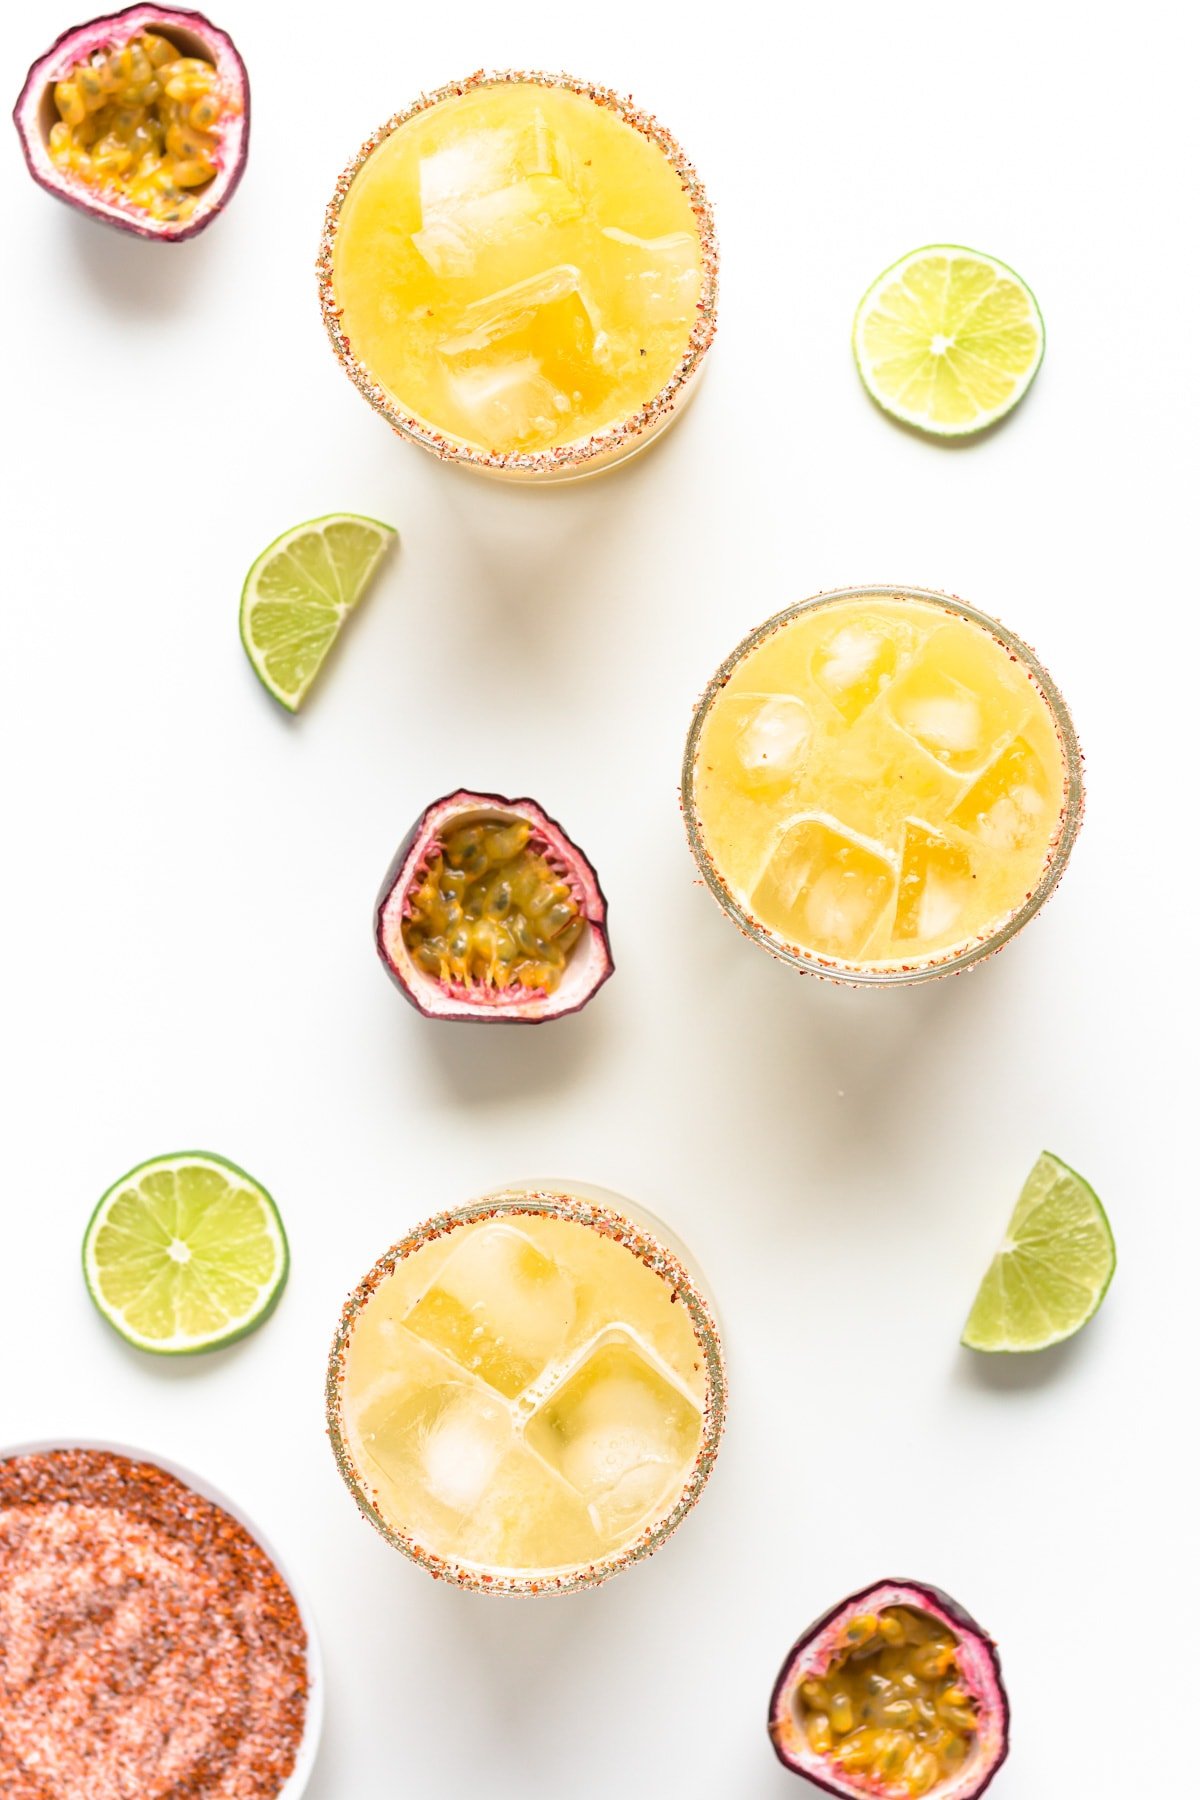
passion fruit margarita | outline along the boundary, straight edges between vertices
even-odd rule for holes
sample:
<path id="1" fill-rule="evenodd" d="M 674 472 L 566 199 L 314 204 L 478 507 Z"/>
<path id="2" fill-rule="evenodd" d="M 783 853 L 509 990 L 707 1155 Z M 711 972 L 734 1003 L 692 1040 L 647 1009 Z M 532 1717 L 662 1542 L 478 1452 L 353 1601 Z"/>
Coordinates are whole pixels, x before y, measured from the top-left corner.
<path id="1" fill-rule="evenodd" d="M 710 887 L 742 928 L 783 959 L 834 978 L 871 982 L 921 979 L 972 963 L 1005 941 L 1038 910 L 1060 877 L 1076 834 L 1082 805 L 1081 763 L 1072 723 L 1056 688 L 1026 646 L 996 622 L 957 601 L 920 589 L 849 589 L 802 603 L 770 620 L 741 644 L 714 677 L 693 720 L 683 772 L 685 813 L 692 849 Z"/>
<path id="2" fill-rule="evenodd" d="M 471 1588 L 497 1592 L 560 1592 L 595 1584 L 657 1548 L 696 1501 L 716 1454 L 724 1414 L 724 1375 L 719 1340 L 708 1304 L 658 1226 L 636 1224 L 601 1191 L 522 1184 L 427 1221 L 383 1256 L 348 1301 L 334 1345 L 327 1388 L 330 1430 L 338 1464 L 360 1507 L 390 1542 L 434 1573 Z"/>
<path id="3" fill-rule="evenodd" d="M 671 418 L 711 339 L 715 324 L 716 254 L 708 204 L 694 171 L 670 136 L 650 117 L 608 90 L 544 73 L 480 74 L 420 100 L 376 132 L 344 175 L 328 212 L 319 270 L 326 323 L 339 356 L 362 392 L 395 428 L 443 456 L 496 473 L 545 478 L 582 474 L 620 459 L 646 444 Z"/>

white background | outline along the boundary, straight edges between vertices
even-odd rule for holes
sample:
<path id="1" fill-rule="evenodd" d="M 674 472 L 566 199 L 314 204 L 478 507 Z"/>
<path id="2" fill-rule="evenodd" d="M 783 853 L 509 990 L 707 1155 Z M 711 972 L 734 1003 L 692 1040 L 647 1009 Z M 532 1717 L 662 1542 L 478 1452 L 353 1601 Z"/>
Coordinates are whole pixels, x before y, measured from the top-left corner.
<path id="1" fill-rule="evenodd" d="M 700 16 L 654 4 L 222 5 L 255 84 L 249 170 L 225 217 L 182 248 L 142 244 L 63 209 L 27 181 L 10 137 L 4 173 L 5 639 L 0 665 L 6 836 L 4 1029 L 10 1052 L 0 1273 L 0 1441 L 62 1432 L 131 1439 L 191 1465 L 236 1495 L 274 1538 L 312 1596 L 330 1669 L 329 1724 L 310 1799 L 783 1800 L 800 1789 L 773 1761 L 762 1725 L 777 1662 L 811 1616 L 877 1575 L 916 1575 L 950 1588 L 1001 1641 L 1016 1723 L 996 1800 L 1123 1800 L 1188 1791 L 1196 1768 L 1183 1731 L 1195 1605 L 1195 1102 L 1187 1036 L 1194 929 L 1196 291 L 1192 70 L 1182 6 L 740 5 Z M 644 461 L 576 488 L 525 493 L 450 470 L 394 439 L 345 381 L 323 339 L 311 269 L 325 199 L 354 145 L 408 98 L 482 64 L 565 68 L 634 92 L 678 133 L 710 187 L 723 247 L 721 332 L 694 409 Z M 710 1492 L 662 1555 L 601 1591 L 566 1602 L 491 1602 L 433 1585 L 358 1519 L 322 1435 L 324 1358 L 343 1294 L 410 1222 L 515 1175 L 573 1176 L 621 1190 L 670 1221 L 706 1270 L 728 1333 L 731 1423 Z M 742 941 L 695 882 L 677 811 L 678 762 L 692 702 L 727 649 L 767 613 L 824 587 L 877 579 L 950 588 L 1028 636 L 1066 692 L 1088 756 L 1089 817 L 1060 893 L 1021 941 L 975 973 L 908 993 L 855 993 L 800 978 Z M 534 1031 L 429 1024 L 405 1006 L 375 962 L 369 925 L 377 882 L 416 811 L 459 783 L 538 797 L 595 859 L 610 900 L 617 976 L 583 1015 Z M 163 1362 L 126 1348 L 92 1311 L 77 1269 L 80 1236 L 98 1193 L 133 1162 L 181 1146 L 217 1149 L 255 1172 L 279 1199 L 295 1258 L 287 1296 L 261 1334 L 207 1360 Z M 847 337 L 860 290 L 897 255 L 938 238 L 975 244 L 1012 262 L 1037 291 L 1049 332 L 1044 370 L 1014 417 L 970 447 L 944 448 L 890 425 L 859 389 Z M 957 1348 L 961 1323 L 1029 1164 L 1045 1144 L 1084 1171 L 1110 1207 L 1122 1263 L 1100 1318 L 1061 1352 L 992 1364 Z M 237 641 L 242 574 L 269 538 L 304 517 L 346 507 L 394 521 L 404 542 L 295 722 L 260 690 Z M 77 7 L 27 0 L 3 32 L 9 90 Z"/>

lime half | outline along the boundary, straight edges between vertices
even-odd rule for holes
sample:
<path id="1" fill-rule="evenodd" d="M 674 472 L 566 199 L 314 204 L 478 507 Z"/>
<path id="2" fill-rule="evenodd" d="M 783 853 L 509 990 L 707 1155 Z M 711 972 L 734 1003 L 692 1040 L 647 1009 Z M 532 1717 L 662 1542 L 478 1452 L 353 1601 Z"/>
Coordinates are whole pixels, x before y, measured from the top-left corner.
<path id="1" fill-rule="evenodd" d="M 208 1153 L 187 1152 L 146 1161 L 125 1175 L 104 1194 L 89 1221 L 83 1244 L 84 1275 L 91 1297 L 104 1317 L 127 1341 L 147 1351 L 181 1354 L 219 1348 L 257 1327 L 273 1309 L 285 1285 L 289 1260 L 287 1241 L 276 1206 L 265 1190 L 239 1167 Z"/>
<path id="2" fill-rule="evenodd" d="M 245 651 L 264 686 L 285 708 L 297 711 L 347 617 L 368 587 L 377 565 L 398 534 L 392 527 L 354 514 L 334 514 L 300 524 L 276 539 L 258 558 L 247 575 L 241 599 L 240 628 Z"/>
<path id="3" fill-rule="evenodd" d="M 938 436 L 957 436 L 983 429 L 1008 413 L 1027 391 L 1041 362 L 1044 348 L 1044 325 L 1033 293 L 1015 272 L 995 258 L 959 245 L 932 245 L 911 252 L 880 275 L 860 301 L 853 327 L 853 347 L 860 374 L 870 395 L 893 417 Z"/>
<path id="4" fill-rule="evenodd" d="M 1101 1304 L 1116 1267 L 1115 1243 L 1105 1211 L 1089 1184 L 1055 1156 L 1043 1152 L 1025 1182 L 1003 1243 L 986 1273 L 963 1331 L 962 1344 L 984 1352 L 1023 1352 L 1044 1349 L 1071 1336 L 1091 1319 Z"/>

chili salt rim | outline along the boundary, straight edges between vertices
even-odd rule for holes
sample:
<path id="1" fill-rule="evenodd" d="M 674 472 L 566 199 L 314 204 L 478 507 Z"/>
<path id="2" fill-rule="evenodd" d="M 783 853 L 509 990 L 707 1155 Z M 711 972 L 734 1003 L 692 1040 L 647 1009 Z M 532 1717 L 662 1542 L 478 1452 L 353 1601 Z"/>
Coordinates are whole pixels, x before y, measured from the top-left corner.
<path id="1" fill-rule="evenodd" d="M 727 1385 L 720 1335 L 712 1307 L 680 1258 L 655 1235 L 609 1205 L 551 1186 L 527 1186 L 494 1191 L 460 1207 L 433 1214 L 392 1245 L 376 1262 L 345 1301 L 331 1350 L 326 1381 L 327 1427 L 337 1467 L 362 1514 L 392 1546 L 437 1579 L 445 1579 L 466 1590 L 490 1594 L 565 1594 L 596 1586 L 655 1552 L 675 1531 L 704 1491 L 717 1457 L 725 1420 Z M 359 1474 L 342 1428 L 341 1401 L 345 1353 L 357 1320 L 377 1287 L 401 1262 L 431 1242 L 482 1219 L 511 1217 L 515 1214 L 558 1218 L 585 1226 L 621 1245 L 668 1284 L 687 1308 L 706 1373 L 700 1446 L 679 1497 L 664 1518 L 647 1527 L 625 1549 L 563 1573 L 548 1572 L 525 1575 L 491 1573 L 425 1549 L 409 1534 L 388 1523 L 371 1500 L 367 1484 Z"/>
<path id="2" fill-rule="evenodd" d="M 241 1527 L 269 1562 L 293 1600 L 306 1639 L 304 1653 L 307 1682 L 304 1722 L 292 1770 L 275 1800 L 301 1800 L 314 1771 L 324 1720 L 325 1685 L 323 1661 L 314 1617 L 304 1593 L 285 1562 L 248 1512 L 213 1483 L 182 1464 L 140 1446 L 113 1440 L 78 1437 L 67 1435 L 0 1446 L 0 1464 L 17 1457 L 47 1456 L 66 1452 L 98 1452 L 148 1466 L 167 1475 L 211 1505 L 225 1512 Z"/>
<path id="3" fill-rule="evenodd" d="M 909 986 L 958 974 L 1002 951 L 1041 911 L 1060 883 L 1082 824 L 1086 798 L 1083 776 L 1084 759 L 1066 700 L 1028 643 L 1000 621 L 947 592 L 884 582 L 822 591 L 777 612 L 745 636 L 722 662 L 695 705 L 686 741 L 680 791 L 680 806 L 690 850 L 700 874 L 719 906 L 746 937 L 783 963 L 818 979 L 853 987 Z M 874 597 L 931 603 L 984 629 L 1012 660 L 1020 664 L 1049 713 L 1063 760 L 1063 784 L 1057 824 L 1050 838 L 1039 881 L 1020 904 L 1009 911 L 992 930 L 911 963 L 889 962 L 876 966 L 821 955 L 787 942 L 763 924 L 737 899 L 709 852 L 697 811 L 694 782 L 700 736 L 713 702 L 745 658 L 769 637 L 805 612 L 841 601 Z"/>
<path id="4" fill-rule="evenodd" d="M 421 445 L 442 460 L 481 470 L 539 476 L 561 475 L 613 457 L 615 452 L 656 431 L 676 408 L 682 393 L 699 370 L 715 335 L 718 291 L 718 251 L 711 205 L 694 166 L 670 132 L 629 97 L 561 72 L 480 69 L 463 79 L 421 95 L 407 107 L 396 113 L 367 138 L 342 172 L 326 210 L 316 268 L 323 321 L 337 357 L 361 394 L 397 433 Z M 701 257 L 701 289 L 694 323 L 682 358 L 665 385 L 629 418 L 581 440 L 537 451 L 487 452 L 446 435 L 405 410 L 357 358 L 341 325 L 342 310 L 337 304 L 333 284 L 333 252 L 342 206 L 357 173 L 385 140 L 408 121 L 449 98 L 459 97 L 482 86 L 530 84 L 565 89 L 611 110 L 655 145 L 669 161 L 687 194 L 699 234 Z"/>

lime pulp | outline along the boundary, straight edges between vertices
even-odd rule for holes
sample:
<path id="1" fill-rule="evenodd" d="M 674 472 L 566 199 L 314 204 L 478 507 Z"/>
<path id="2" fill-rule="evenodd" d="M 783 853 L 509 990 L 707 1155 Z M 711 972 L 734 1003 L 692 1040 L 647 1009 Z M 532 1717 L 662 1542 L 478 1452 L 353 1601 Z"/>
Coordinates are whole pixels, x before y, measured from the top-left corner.
<path id="1" fill-rule="evenodd" d="M 245 579 L 241 601 L 240 630 L 245 652 L 264 686 L 289 712 L 298 710 L 349 615 L 367 589 L 379 563 L 398 535 L 392 527 L 355 514 L 332 514 L 294 526 L 269 545 L 256 560 Z"/>
<path id="2" fill-rule="evenodd" d="M 1024 1352 L 1040 1350 L 1072 1336 L 1096 1314 L 1116 1269 L 1115 1241 L 1104 1208 L 1088 1183 L 1058 1158 L 1045 1151 L 1025 1182 L 1002 1244 L 983 1279 L 961 1337 L 965 1346 L 984 1352 Z"/>
<path id="3" fill-rule="evenodd" d="M 937 436 L 952 437 L 979 431 L 1005 417 L 1024 395 L 1038 370 L 1044 350 L 1044 326 L 1035 297 L 1017 273 L 993 256 L 956 245 L 929 245 L 912 252 L 884 271 L 872 284 L 858 306 L 853 329 L 853 347 L 860 375 L 872 398 L 895 419 Z"/>
<path id="4" fill-rule="evenodd" d="M 142 1162 L 107 1190 L 95 1208 L 83 1240 L 84 1275 L 93 1303 L 118 1333 L 138 1348 L 162 1354 L 183 1354 L 212 1349 L 234 1341 L 260 1324 L 274 1308 L 285 1284 L 289 1261 L 288 1245 L 278 1211 L 266 1190 L 236 1165 L 210 1153 L 186 1152 Z"/>

